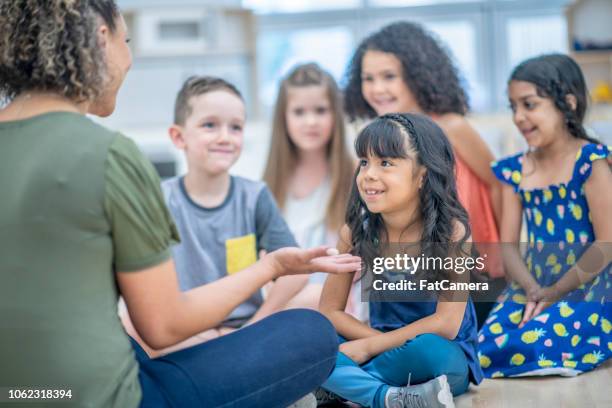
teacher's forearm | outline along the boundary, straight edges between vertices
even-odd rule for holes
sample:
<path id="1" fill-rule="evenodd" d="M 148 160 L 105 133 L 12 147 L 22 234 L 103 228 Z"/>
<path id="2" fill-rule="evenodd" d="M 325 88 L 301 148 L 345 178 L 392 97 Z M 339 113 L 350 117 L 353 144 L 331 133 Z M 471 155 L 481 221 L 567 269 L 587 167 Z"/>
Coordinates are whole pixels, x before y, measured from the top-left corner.
<path id="1" fill-rule="evenodd" d="M 175 339 L 170 343 L 173 344 L 208 329 L 216 327 L 222 323 L 236 307 L 243 303 L 264 285 L 276 276 L 273 264 L 264 258 L 246 269 L 211 283 L 181 293 L 173 306 L 172 314 L 173 318 L 169 329 Z"/>

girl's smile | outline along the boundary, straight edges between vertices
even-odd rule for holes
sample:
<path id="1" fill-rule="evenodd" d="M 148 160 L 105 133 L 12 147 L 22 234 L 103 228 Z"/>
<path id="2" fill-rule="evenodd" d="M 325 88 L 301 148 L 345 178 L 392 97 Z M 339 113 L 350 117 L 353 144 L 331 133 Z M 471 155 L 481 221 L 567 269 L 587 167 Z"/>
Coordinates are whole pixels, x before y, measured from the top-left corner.
<path id="1" fill-rule="evenodd" d="M 559 138 L 559 135 L 567 134 L 564 124 L 563 116 L 555 106 L 553 101 L 549 98 L 539 95 L 537 89 L 534 84 L 523 81 L 511 81 L 508 90 L 508 94 L 510 101 L 510 106 L 513 112 L 513 121 L 529 146 L 534 147 L 543 147 L 549 145 Z"/>
<path id="2" fill-rule="evenodd" d="M 417 172 L 423 173 L 415 167 L 416 160 L 409 157 L 385 158 L 370 155 L 360 160 L 360 169 L 356 179 L 359 192 L 369 211 L 376 213 L 387 214 L 410 209 L 410 203 L 418 200 Z"/>
<path id="3" fill-rule="evenodd" d="M 367 204 L 369 202 L 372 203 L 382 199 L 384 193 L 384 189 L 378 189 L 371 187 L 366 186 L 362 189 L 364 193 L 363 192 L 362 197 Z"/>
<path id="4" fill-rule="evenodd" d="M 414 96 L 406 84 L 403 78 L 403 70 L 401 61 L 393 54 L 374 50 L 370 50 L 365 53 L 362 63 L 362 91 L 364 98 L 378 115 L 395 112 L 421 111 Z"/>
<path id="5" fill-rule="evenodd" d="M 379 196 L 384 193 L 384 190 L 374 189 L 366 187 L 365 188 L 365 193 L 366 199 L 370 198 L 374 198 Z"/>

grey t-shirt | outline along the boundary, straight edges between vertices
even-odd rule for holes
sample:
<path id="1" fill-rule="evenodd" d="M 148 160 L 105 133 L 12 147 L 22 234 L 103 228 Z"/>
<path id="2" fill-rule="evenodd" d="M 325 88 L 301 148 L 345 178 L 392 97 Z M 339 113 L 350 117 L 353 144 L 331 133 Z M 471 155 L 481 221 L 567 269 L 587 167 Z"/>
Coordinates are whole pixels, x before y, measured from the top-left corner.
<path id="1" fill-rule="evenodd" d="M 163 182 L 162 187 L 167 204 L 178 228 L 182 242 L 172 248 L 181 290 L 185 291 L 214 281 L 243 269 L 256 262 L 260 249 L 270 252 L 283 247 L 298 245 L 282 217 L 270 192 L 264 183 L 250 180 L 232 175 L 228 194 L 222 204 L 213 208 L 206 208 L 199 205 L 190 198 L 185 188 L 183 177 L 177 177 Z M 238 327 L 248 320 L 263 303 L 262 294 L 258 292 L 234 310 L 224 324 L 233 327 Z"/>

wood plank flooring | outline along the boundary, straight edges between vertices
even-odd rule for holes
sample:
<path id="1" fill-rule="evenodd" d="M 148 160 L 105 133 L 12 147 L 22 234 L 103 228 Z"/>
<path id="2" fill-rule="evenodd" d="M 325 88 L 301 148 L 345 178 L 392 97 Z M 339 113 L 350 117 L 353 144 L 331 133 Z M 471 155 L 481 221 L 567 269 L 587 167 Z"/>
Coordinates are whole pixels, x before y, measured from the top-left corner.
<path id="1" fill-rule="evenodd" d="M 550 407 L 571 408 L 612 408 L 612 361 L 608 361 L 595 370 L 576 377 L 561 377 L 557 376 L 502 379 L 487 379 L 477 387 L 471 387 L 469 392 L 455 399 L 456 408 L 514 408 L 546 408 Z"/>

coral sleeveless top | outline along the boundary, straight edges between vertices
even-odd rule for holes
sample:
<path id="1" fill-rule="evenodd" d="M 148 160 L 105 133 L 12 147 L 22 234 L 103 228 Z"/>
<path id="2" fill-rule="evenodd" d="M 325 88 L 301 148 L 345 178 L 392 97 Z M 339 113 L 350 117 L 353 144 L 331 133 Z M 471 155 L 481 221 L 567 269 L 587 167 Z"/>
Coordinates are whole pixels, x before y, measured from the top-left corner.
<path id="1" fill-rule="evenodd" d="M 500 277 L 504 275 L 501 253 L 500 248 L 498 244 L 500 239 L 498 230 L 496 224 L 489 190 L 488 186 L 478 177 L 455 151 L 456 179 L 459 200 L 468 213 L 472 235 L 472 240 L 480 251 L 487 254 L 485 264 L 488 275 L 495 278 Z"/>

